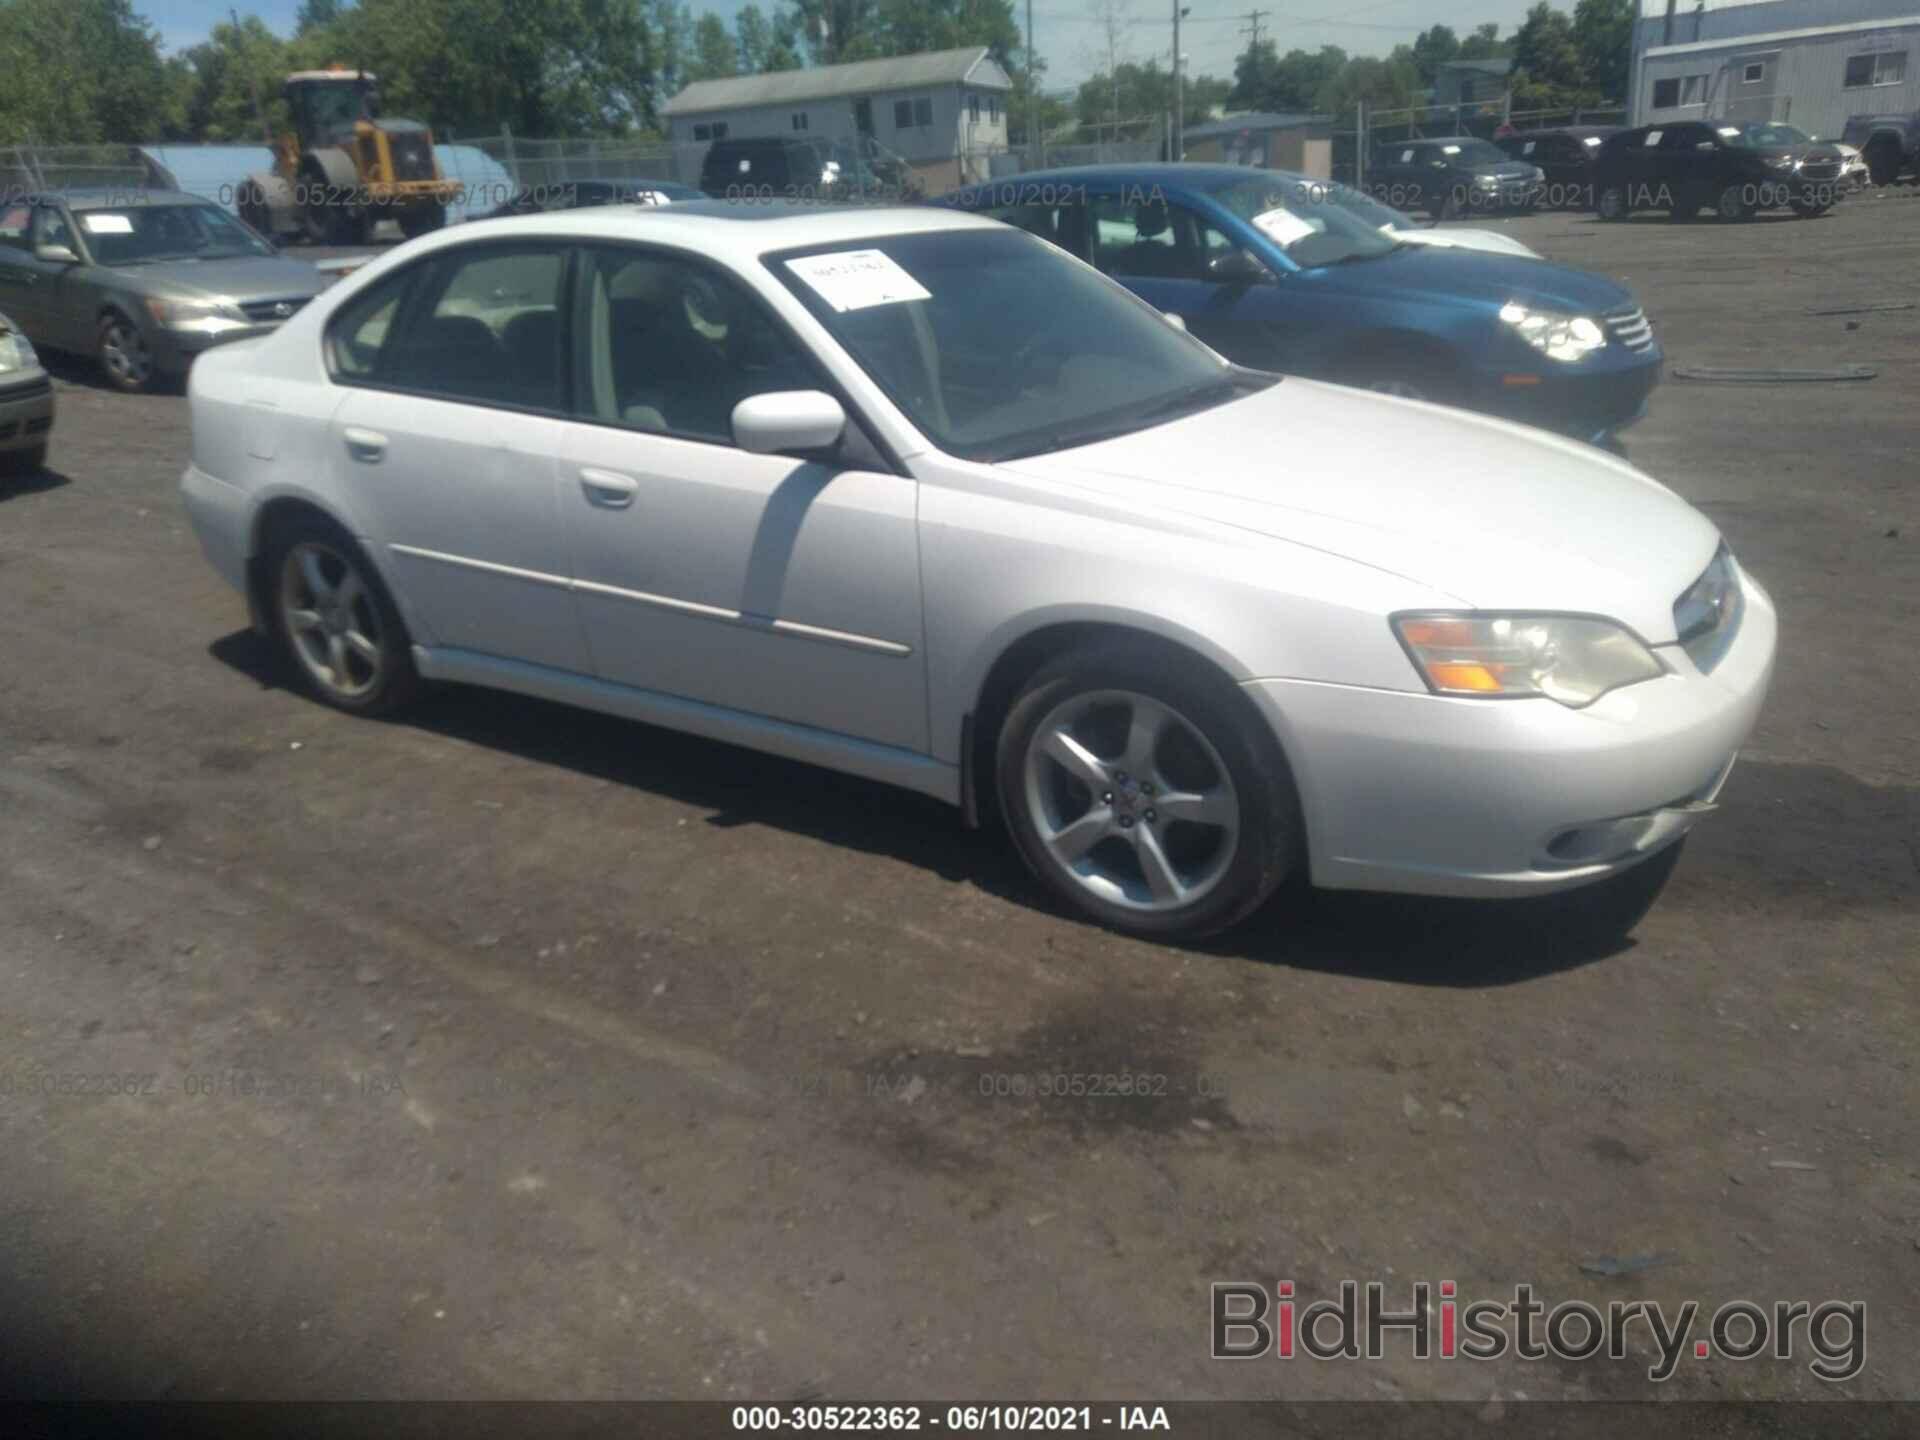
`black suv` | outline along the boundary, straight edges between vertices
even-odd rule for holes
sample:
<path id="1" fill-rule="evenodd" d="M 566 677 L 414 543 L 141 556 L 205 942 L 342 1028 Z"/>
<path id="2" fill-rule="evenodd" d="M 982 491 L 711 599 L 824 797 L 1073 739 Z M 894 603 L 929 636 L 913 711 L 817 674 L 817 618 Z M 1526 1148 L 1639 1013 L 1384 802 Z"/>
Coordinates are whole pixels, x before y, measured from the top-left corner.
<path id="1" fill-rule="evenodd" d="M 1761 209 L 1789 208 L 1806 219 L 1823 213 L 1840 198 L 1842 158 L 1831 146 L 1787 140 L 1766 122 L 1681 121 L 1621 131 L 1604 142 L 1594 172 L 1594 208 L 1601 220 L 1620 220 L 1635 210 L 1665 210 L 1674 221 L 1691 219 L 1706 205 L 1725 220 L 1745 220 Z"/>
<path id="2" fill-rule="evenodd" d="M 1468 135 L 1447 138 L 1408 140 L 1380 146 L 1373 151 L 1362 189 L 1378 200 L 1396 209 L 1425 211 L 1437 220 L 1453 219 L 1470 210 L 1531 210 L 1544 174 L 1536 165 L 1515 160 L 1491 143 Z"/>
<path id="3" fill-rule="evenodd" d="M 1594 165 L 1603 142 L 1621 128 L 1616 126 L 1571 126 L 1520 131 L 1496 137 L 1494 143 L 1512 159 L 1536 166 L 1545 173 L 1538 197 L 1540 203 L 1552 208 L 1592 209 L 1596 201 L 1592 186 Z"/>
<path id="4" fill-rule="evenodd" d="M 723 138 L 712 143 L 703 160 L 699 188 L 710 197 L 728 199 L 798 199 L 835 198 L 838 189 L 837 172 L 829 168 L 824 146 L 818 141 L 772 137 Z"/>

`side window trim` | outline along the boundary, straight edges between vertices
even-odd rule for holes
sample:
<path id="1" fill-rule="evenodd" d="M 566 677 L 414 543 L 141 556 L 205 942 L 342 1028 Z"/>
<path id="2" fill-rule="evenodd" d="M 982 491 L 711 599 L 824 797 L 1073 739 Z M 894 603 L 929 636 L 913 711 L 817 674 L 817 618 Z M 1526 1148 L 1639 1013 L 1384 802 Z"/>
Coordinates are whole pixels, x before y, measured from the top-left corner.
<path id="1" fill-rule="evenodd" d="M 848 417 L 848 432 L 857 442 L 845 468 L 866 468 L 911 479 L 909 471 L 839 382 L 758 290 L 735 272 L 700 255 L 670 247 L 610 238 L 575 245 L 571 262 L 567 361 L 571 383 L 566 393 L 568 407 L 563 416 L 568 421 L 631 434 L 738 450 L 731 439 L 672 430 L 652 431 L 601 418 L 587 409 L 584 389 L 589 383 L 589 359 L 581 355 L 586 329 L 570 323 L 577 318 L 589 295 L 587 276 L 593 251 L 618 250 L 687 266 L 744 294 L 747 300 L 806 363 L 822 391 L 835 397 Z"/>

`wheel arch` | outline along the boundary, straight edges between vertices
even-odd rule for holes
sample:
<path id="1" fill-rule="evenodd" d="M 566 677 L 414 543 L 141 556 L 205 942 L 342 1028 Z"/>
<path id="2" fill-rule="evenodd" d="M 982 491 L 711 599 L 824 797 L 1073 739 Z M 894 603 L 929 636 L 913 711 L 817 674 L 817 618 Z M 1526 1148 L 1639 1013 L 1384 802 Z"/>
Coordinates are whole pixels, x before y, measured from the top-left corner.
<path id="1" fill-rule="evenodd" d="M 316 520 L 339 529 L 353 541 L 391 597 L 416 642 L 426 635 L 417 616 L 383 558 L 366 542 L 363 528 L 315 495 L 303 489 L 282 488 L 269 494 L 257 504 L 248 524 L 245 564 L 246 592 L 250 621 L 257 632 L 266 634 L 270 577 L 266 574 L 265 555 L 276 532 L 304 520 Z"/>
<path id="2" fill-rule="evenodd" d="M 1003 638 L 991 660 L 982 667 L 979 678 L 966 692 L 973 697 L 961 723 L 961 809 L 969 826 L 977 825 L 993 810 L 997 740 L 1009 710 L 1027 681 L 1044 666 L 1064 654 L 1106 643 L 1130 643 L 1206 668 L 1239 692 L 1244 670 L 1214 643 L 1191 631 L 1123 613 L 1088 616 L 1056 616 L 1042 619 L 1013 636 Z M 1278 735 L 1272 737 L 1276 751 L 1291 772 L 1292 761 Z M 1242 695 L 1244 702 L 1257 717 L 1257 707 Z M 1272 733 L 1261 718 L 1262 732 Z"/>

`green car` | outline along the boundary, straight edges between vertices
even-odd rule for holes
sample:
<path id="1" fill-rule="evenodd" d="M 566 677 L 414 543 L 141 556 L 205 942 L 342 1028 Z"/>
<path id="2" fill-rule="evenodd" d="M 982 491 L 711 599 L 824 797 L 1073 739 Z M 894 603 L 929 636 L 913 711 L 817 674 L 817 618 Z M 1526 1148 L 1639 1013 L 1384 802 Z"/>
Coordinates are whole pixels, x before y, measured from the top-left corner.
<path id="1" fill-rule="evenodd" d="M 179 191 L 96 188 L 25 197 L 0 207 L 0 305 L 39 348 L 95 356 L 112 386 L 133 393 L 184 375 L 195 355 L 218 344 L 271 332 L 322 289 L 330 279 L 309 263 L 281 256 L 264 238 L 219 206 Z"/>

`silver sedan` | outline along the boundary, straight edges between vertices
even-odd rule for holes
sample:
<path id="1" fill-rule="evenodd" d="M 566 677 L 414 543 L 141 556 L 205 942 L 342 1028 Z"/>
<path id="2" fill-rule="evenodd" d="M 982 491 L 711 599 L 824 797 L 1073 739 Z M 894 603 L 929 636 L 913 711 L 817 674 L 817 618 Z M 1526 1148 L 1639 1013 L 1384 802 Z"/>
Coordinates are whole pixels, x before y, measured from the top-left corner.
<path id="1" fill-rule="evenodd" d="M 1707 519 L 1643 473 L 1592 449 L 1508 422 L 1232 366 L 1088 266 L 1017 230 L 948 211 L 691 205 L 488 221 L 412 241 L 344 280 L 270 337 L 217 350 L 193 369 L 186 507 L 205 550 L 314 698 L 355 714 L 389 711 L 435 680 L 505 687 L 797 757 L 938 796 L 973 821 L 996 815 L 1043 884 L 1081 914 L 1134 934 L 1193 937 L 1240 922 L 1293 874 L 1323 885 L 1487 897 L 1573 891 L 1567 901 L 1629 925 L 1659 890 L 1689 829 L 1712 806 L 1767 691 L 1775 643 L 1774 608 Z"/>

